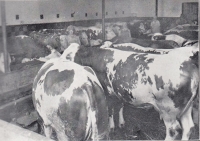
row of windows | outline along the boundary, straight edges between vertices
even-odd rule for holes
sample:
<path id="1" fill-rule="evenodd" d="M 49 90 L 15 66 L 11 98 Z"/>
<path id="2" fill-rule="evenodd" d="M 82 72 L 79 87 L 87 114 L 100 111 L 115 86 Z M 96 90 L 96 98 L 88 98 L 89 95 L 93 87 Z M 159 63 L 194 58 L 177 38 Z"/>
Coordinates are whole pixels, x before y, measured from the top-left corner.
<path id="1" fill-rule="evenodd" d="M 42 13 L 40 16 L 40 19 L 44 19 L 44 15 Z M 16 20 L 19 20 L 20 16 L 19 18 L 19 15 L 17 15 L 15 16 Z M 74 17 L 75 12 L 73 13 L 71 13 L 71 17 Z M 55 15 L 57 16 L 55 17 L 60 18 L 60 15 L 58 14 Z M 85 13 L 85 17 L 89 16 L 88 15 L 88 13 Z M 119 14 L 117 13 L 119 12 L 115 11 L 115 15 Z M 96 12 L 95 15 L 98 16 L 98 12 Z M 122 14 L 125 14 L 124 10 L 123 12 L 122 10 Z M 108 12 L 104 13 L 107 15 L 108 15 Z"/>

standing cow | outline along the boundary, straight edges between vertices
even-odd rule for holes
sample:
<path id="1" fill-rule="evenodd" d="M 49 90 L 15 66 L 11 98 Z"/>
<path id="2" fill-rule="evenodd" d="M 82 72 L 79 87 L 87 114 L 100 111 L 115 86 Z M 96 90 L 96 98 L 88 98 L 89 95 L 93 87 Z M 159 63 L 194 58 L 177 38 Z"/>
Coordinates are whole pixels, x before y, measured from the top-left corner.
<path id="1" fill-rule="evenodd" d="M 188 140 L 191 134 L 191 130 L 194 126 L 193 120 L 191 114 L 194 99 L 197 93 L 198 83 L 199 83 L 197 57 L 198 59 L 198 47 L 188 47 L 175 49 L 167 54 L 160 55 L 159 54 L 136 53 L 107 48 L 86 48 L 73 44 L 62 54 L 68 58 L 70 58 L 79 64 L 92 67 L 96 73 L 108 97 L 114 95 L 125 102 L 137 107 L 138 106 L 146 104 L 152 104 L 159 113 L 161 118 L 163 119 L 166 127 L 166 136 L 165 140 L 172 140 L 176 139 L 179 130 L 181 127 L 183 131 L 182 140 Z M 119 112 L 119 125 L 124 124 L 123 114 L 122 116 L 123 108 Z M 114 128 L 113 116 L 110 112 L 110 128 Z M 113 109 L 113 105 L 109 105 L 109 109 Z"/>
<path id="2" fill-rule="evenodd" d="M 108 41 L 105 42 L 109 42 L 110 46 L 103 46 L 104 48 L 109 47 L 109 48 L 113 48 L 125 51 L 130 51 L 135 52 L 146 53 L 161 54 L 165 54 L 172 50 L 173 49 L 166 49 L 158 48 L 144 47 L 134 43 L 124 43 L 116 44 L 112 44 L 112 42 Z M 101 47 L 102 49 L 102 46 Z"/>
<path id="3" fill-rule="evenodd" d="M 44 131 L 46 136 L 50 138 L 53 128 L 58 136 L 57 137 L 59 141 L 63 141 L 92 140 L 98 140 L 103 139 L 107 140 L 109 132 L 108 115 L 107 105 L 103 89 L 94 72 L 90 67 L 84 67 L 65 59 L 62 58 L 52 59 L 46 62 L 42 67 L 35 78 L 33 85 L 33 92 L 32 96 L 34 105 L 39 114 L 43 121 L 44 125 Z"/>

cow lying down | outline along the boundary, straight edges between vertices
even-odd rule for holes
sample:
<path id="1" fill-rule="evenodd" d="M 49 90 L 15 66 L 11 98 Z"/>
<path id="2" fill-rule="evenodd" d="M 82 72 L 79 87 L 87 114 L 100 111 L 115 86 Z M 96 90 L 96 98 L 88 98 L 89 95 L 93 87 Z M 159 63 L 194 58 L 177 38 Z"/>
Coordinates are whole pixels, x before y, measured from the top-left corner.
<path id="1" fill-rule="evenodd" d="M 108 97 L 115 95 L 121 100 L 133 106 L 140 106 L 146 104 L 152 104 L 159 113 L 161 118 L 163 119 L 166 127 L 166 136 L 165 140 L 174 140 L 179 133 L 178 130 L 182 128 L 182 140 L 188 140 L 190 136 L 192 129 L 194 126 L 193 120 L 191 115 L 191 111 L 193 106 L 193 101 L 196 95 L 199 81 L 197 59 L 198 61 L 198 47 L 195 46 L 191 47 L 178 48 L 171 51 L 167 54 L 153 54 L 130 52 L 109 48 L 87 48 L 81 47 L 77 44 L 72 44 L 64 51 L 63 55 L 81 65 L 89 66 L 94 70 Z M 123 113 L 123 106 L 119 113 L 119 125 L 124 124 Z M 110 112 L 110 128 L 114 128 L 113 113 Z M 108 102 L 109 106 L 109 112 L 115 106 L 111 104 L 112 102 Z"/>
<path id="2" fill-rule="evenodd" d="M 40 116 L 43 122 L 45 135 L 50 138 L 53 128 L 57 135 L 58 141 L 62 141 L 91 140 L 98 140 L 103 139 L 107 140 L 109 132 L 108 115 L 108 110 L 103 89 L 94 72 L 90 67 L 81 66 L 75 63 L 65 59 L 59 58 L 51 59 L 44 64 L 39 71 L 34 80 L 33 87 L 33 92 L 32 96 L 34 105 Z"/>
<path id="3" fill-rule="evenodd" d="M 196 43 L 198 40 L 193 40 L 187 39 L 179 35 L 175 34 L 164 35 L 160 33 L 156 33 L 152 36 L 152 40 L 155 41 L 165 41 L 165 40 L 169 41 L 173 41 L 177 43 L 180 47 L 182 47 L 186 45 L 194 42 Z"/>

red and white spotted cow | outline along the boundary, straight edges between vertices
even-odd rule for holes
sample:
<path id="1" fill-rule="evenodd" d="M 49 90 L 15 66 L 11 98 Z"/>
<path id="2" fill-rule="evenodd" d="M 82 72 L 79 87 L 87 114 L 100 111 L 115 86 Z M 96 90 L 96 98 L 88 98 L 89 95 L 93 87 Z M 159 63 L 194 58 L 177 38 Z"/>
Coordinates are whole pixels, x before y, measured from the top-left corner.
<path id="1" fill-rule="evenodd" d="M 107 45 L 102 45 L 101 48 L 108 48 L 106 47 L 117 49 L 124 51 L 129 51 L 141 53 L 146 53 L 161 54 L 166 54 L 170 51 L 172 51 L 172 49 L 158 49 L 147 47 L 143 47 L 139 45 L 132 43 L 128 43 L 116 44 L 112 44 L 112 42 L 108 41 L 107 41 L 103 43 Z"/>
<path id="2" fill-rule="evenodd" d="M 35 42 L 41 46 L 46 46 L 48 45 L 52 47 L 58 51 L 59 52 L 61 52 L 61 44 L 59 35 L 50 33 L 45 33 L 34 31 L 29 34 L 29 35 Z"/>
<path id="3" fill-rule="evenodd" d="M 95 140 L 108 139 L 109 130 L 108 117 L 108 112 L 107 105 L 103 89 L 94 72 L 90 67 L 84 67 L 77 64 L 71 61 L 62 58 L 52 59 L 46 62 L 42 67 L 35 78 L 33 85 L 33 102 L 35 107 L 43 121 L 44 127 L 45 135 L 50 138 L 52 132 L 52 128 L 56 131 L 57 137 L 59 141 L 78 140 Z"/>
<path id="4" fill-rule="evenodd" d="M 152 37 L 152 40 L 168 40 L 175 41 L 177 44 L 178 42 L 178 44 L 180 47 L 184 45 L 184 43 L 188 41 L 188 40 L 176 34 L 163 35 L 159 33 L 155 33 Z"/>
<path id="5" fill-rule="evenodd" d="M 91 67 L 96 72 L 97 76 L 103 87 L 105 92 L 110 96 L 115 94 L 120 99 L 134 106 L 140 106 L 144 104 L 152 104 L 159 113 L 161 118 L 163 119 L 166 127 L 166 136 L 165 140 L 175 140 L 178 134 L 178 129 L 182 128 L 183 131 L 182 136 L 182 140 L 188 140 L 190 136 L 191 130 L 194 126 L 193 120 L 191 114 L 194 99 L 196 95 L 199 81 L 198 74 L 198 47 L 187 47 L 174 49 L 167 54 L 153 54 L 130 52 L 107 48 L 86 48 L 73 44 L 62 54 L 68 58 L 72 58 L 76 63 Z M 124 120 L 122 114 L 123 110 L 121 108 L 119 118 L 119 125 L 124 124 Z M 110 118 L 110 128 L 114 128 L 113 116 L 111 113 Z M 110 109 L 113 108 L 110 104 Z M 179 123 L 180 120 L 181 126 Z"/>

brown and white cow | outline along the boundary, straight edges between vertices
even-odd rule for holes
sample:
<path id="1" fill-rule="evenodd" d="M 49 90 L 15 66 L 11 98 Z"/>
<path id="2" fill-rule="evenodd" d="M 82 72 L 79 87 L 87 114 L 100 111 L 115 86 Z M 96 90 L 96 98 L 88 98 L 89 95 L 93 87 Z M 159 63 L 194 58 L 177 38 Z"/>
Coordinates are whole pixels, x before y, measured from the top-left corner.
<path id="1" fill-rule="evenodd" d="M 107 46 L 102 45 L 101 48 L 106 48 L 106 47 L 118 49 L 124 51 L 129 51 L 141 53 L 146 53 L 161 54 L 167 54 L 168 52 L 174 50 L 172 49 L 162 49 L 158 48 L 144 47 L 134 43 L 127 43 L 115 44 L 111 44 L 113 43 L 109 41 L 105 41 L 107 42 L 104 42 L 104 44 L 109 44 L 111 45 Z"/>
<path id="2" fill-rule="evenodd" d="M 57 135 L 58 141 L 79 140 L 97 140 L 108 139 L 109 132 L 108 115 L 108 110 L 104 92 L 101 85 L 96 76 L 93 70 L 89 67 L 81 66 L 71 61 L 62 58 L 52 59 L 46 62 L 39 71 L 34 80 L 33 87 L 33 92 L 32 96 L 34 105 L 39 114 L 42 119 L 44 126 L 44 131 L 46 136 L 50 138 L 52 133 L 52 129 L 54 129 Z"/>
<path id="3" fill-rule="evenodd" d="M 194 99 L 196 95 L 199 81 L 198 74 L 198 47 L 187 47 L 174 49 L 167 54 L 153 54 L 130 52 L 107 48 L 86 48 L 73 44 L 62 54 L 68 58 L 72 58 L 76 63 L 91 67 L 96 73 L 99 80 L 108 96 L 116 95 L 121 100 L 134 106 L 140 106 L 146 104 L 152 104 L 159 113 L 161 118 L 163 119 L 166 127 L 166 136 L 165 140 L 175 140 L 178 134 L 178 129 L 182 128 L 183 132 L 182 137 L 183 140 L 188 140 L 190 136 L 191 130 L 194 126 L 193 120 L 191 114 Z M 119 126 L 125 123 L 122 115 L 123 110 L 121 108 L 119 118 Z M 110 118 L 110 128 L 114 128 L 113 116 L 111 113 Z M 110 105 L 111 110 L 113 105 Z M 181 126 L 179 123 L 180 120 Z"/>
<path id="4" fill-rule="evenodd" d="M 180 47 L 177 42 L 176 42 L 172 40 L 149 40 L 143 39 L 129 38 L 122 36 L 118 36 L 116 37 L 111 40 L 109 40 L 115 44 L 128 43 L 133 43 L 139 45 L 143 47 L 149 47 L 157 49 L 171 49 Z"/>
<path id="5" fill-rule="evenodd" d="M 181 47 L 188 43 L 189 42 L 193 42 L 198 40 L 193 40 L 187 39 L 179 35 L 175 34 L 173 34 L 163 35 L 159 33 L 155 33 L 152 37 L 152 40 L 163 40 L 174 41 L 175 42 Z"/>
<path id="6" fill-rule="evenodd" d="M 165 35 L 172 34 L 176 34 L 184 38 L 191 40 L 198 40 L 198 25 L 190 24 L 185 24 L 183 25 L 179 25 L 173 28 L 168 30 L 164 33 Z"/>
<path id="7" fill-rule="evenodd" d="M 36 31 L 34 31 L 30 33 L 29 36 L 34 39 L 35 42 L 41 46 L 46 46 L 48 45 L 52 47 L 58 51 L 59 52 L 61 52 L 61 47 L 60 36 L 57 34 L 47 33 L 43 33 Z"/>

